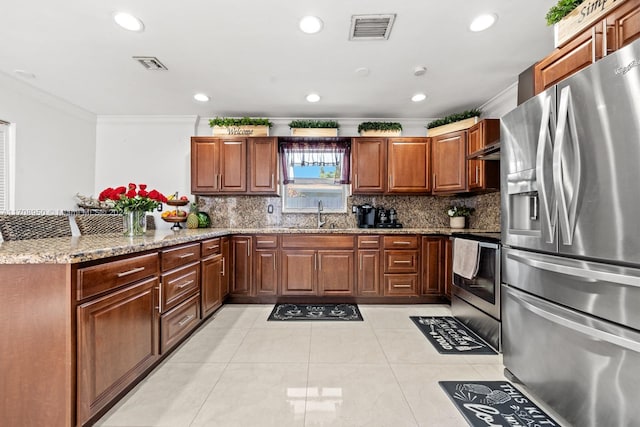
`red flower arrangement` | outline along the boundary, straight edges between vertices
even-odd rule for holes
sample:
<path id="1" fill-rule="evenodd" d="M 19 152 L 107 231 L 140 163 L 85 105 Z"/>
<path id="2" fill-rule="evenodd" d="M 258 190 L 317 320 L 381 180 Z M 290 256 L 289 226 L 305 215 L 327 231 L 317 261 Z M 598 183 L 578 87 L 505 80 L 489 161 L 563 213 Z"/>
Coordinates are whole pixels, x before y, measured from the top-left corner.
<path id="1" fill-rule="evenodd" d="M 122 186 L 114 188 L 109 187 L 101 192 L 99 196 L 99 201 L 105 201 L 111 205 L 113 209 L 122 213 L 136 211 L 151 211 L 157 208 L 159 204 L 167 201 L 167 198 L 161 193 L 156 190 L 147 191 L 147 184 L 141 184 L 137 185 L 133 183 L 129 183 L 127 187 Z"/>

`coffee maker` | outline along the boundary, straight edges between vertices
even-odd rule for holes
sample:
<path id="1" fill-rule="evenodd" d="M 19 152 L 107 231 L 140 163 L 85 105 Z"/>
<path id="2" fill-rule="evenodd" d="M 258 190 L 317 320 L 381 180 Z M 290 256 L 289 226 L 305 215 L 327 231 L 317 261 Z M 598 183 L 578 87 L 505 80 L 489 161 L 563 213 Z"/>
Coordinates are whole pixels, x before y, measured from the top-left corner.
<path id="1" fill-rule="evenodd" d="M 377 210 L 372 205 L 368 204 L 364 204 L 355 206 L 356 210 L 357 224 L 358 228 L 376 228 Z"/>

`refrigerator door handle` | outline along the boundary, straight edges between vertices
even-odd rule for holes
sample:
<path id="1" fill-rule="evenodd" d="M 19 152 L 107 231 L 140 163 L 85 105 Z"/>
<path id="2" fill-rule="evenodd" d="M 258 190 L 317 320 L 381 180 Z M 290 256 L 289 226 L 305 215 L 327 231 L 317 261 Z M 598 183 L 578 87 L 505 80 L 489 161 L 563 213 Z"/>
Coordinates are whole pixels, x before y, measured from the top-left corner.
<path id="1" fill-rule="evenodd" d="M 538 183 L 538 198 L 539 198 L 544 221 L 541 222 L 541 227 L 545 227 L 543 233 L 546 243 L 553 243 L 555 239 L 555 230 L 556 226 L 554 213 L 556 209 L 555 200 L 549 197 L 545 175 L 545 154 L 548 149 L 552 149 L 552 143 L 551 130 L 554 126 L 552 112 L 552 96 L 547 96 L 544 103 L 539 132 L 536 159 L 536 179 Z M 537 219 L 537 214 L 535 218 L 531 217 L 531 219 Z"/>
<path id="2" fill-rule="evenodd" d="M 566 86 L 561 90 L 556 133 L 556 142 L 553 153 L 553 178 L 558 207 L 560 229 L 563 245 L 571 245 L 573 241 L 577 210 L 577 202 L 580 190 L 581 164 L 579 146 L 577 139 L 577 130 L 570 86 Z M 564 164 L 562 155 L 565 143 L 571 136 L 572 142 L 573 154 L 573 164 Z M 571 182 L 573 186 L 571 199 L 568 203 L 564 183 L 564 173 L 572 173 Z"/>
<path id="3" fill-rule="evenodd" d="M 635 352 L 640 352 L 640 342 L 635 341 L 624 337 L 619 334 L 614 334 L 597 329 L 572 320 L 558 313 L 554 313 L 539 306 L 535 298 L 519 292 L 516 296 L 515 292 L 511 292 L 509 297 L 514 299 L 524 308 L 541 317 L 553 323 L 594 338 Z"/>
<path id="4" fill-rule="evenodd" d="M 640 277 L 627 274 L 618 274 L 595 269 L 588 269 L 539 260 L 531 257 L 530 254 L 524 257 L 509 251 L 507 257 L 517 262 L 539 269 L 584 279 L 593 282 L 610 282 L 640 288 Z"/>

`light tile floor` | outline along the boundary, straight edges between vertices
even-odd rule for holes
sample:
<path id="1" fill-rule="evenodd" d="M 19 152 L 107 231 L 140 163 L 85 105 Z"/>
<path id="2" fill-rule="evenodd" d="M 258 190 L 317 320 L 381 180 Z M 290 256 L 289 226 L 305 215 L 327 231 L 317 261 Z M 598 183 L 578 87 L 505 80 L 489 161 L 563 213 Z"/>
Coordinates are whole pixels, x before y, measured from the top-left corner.
<path id="1" fill-rule="evenodd" d="M 382 306 L 378 305 L 359 305 L 365 322 L 266 322 L 273 305 L 225 305 L 184 343 L 96 424 L 103 427 L 164 426 L 170 427 L 221 426 L 278 426 L 357 426 L 380 427 L 425 426 L 433 427 L 466 426 L 466 422 L 440 388 L 438 380 L 504 380 L 501 356 L 447 356 L 438 354 L 408 316 L 450 315 L 449 305 Z M 557 415 L 543 406 L 557 420 Z"/>

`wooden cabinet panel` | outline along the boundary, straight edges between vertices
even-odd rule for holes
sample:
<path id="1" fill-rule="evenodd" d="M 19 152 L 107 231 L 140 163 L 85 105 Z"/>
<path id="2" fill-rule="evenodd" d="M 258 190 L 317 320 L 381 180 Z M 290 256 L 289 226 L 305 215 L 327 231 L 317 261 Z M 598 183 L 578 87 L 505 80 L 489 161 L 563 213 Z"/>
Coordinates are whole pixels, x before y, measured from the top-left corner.
<path id="1" fill-rule="evenodd" d="M 203 319 L 222 305 L 223 254 L 218 254 L 209 257 L 201 261 L 201 310 Z"/>
<path id="2" fill-rule="evenodd" d="M 78 345 L 77 360 L 77 402 L 78 424 L 81 425 L 103 408 L 157 360 L 158 356 L 157 301 L 158 278 L 152 278 L 81 305 L 77 309 Z"/>
<path id="3" fill-rule="evenodd" d="M 416 250 L 385 250 L 384 253 L 385 260 L 384 269 L 384 273 L 418 273 L 418 268 L 419 252 Z"/>
<path id="4" fill-rule="evenodd" d="M 262 250 L 256 250 L 254 260 L 255 264 L 254 269 L 254 279 L 256 290 L 256 295 L 276 295 L 278 288 L 278 280 L 277 257 L 278 251 L 274 249 L 270 250 L 260 249 Z M 259 239 L 258 237 L 256 240 L 256 245 L 258 245 Z"/>
<path id="5" fill-rule="evenodd" d="M 278 235 L 255 235 L 255 241 L 256 249 L 276 249 L 278 246 Z"/>
<path id="6" fill-rule="evenodd" d="M 221 240 L 222 265 L 222 273 L 221 294 L 221 298 L 223 301 L 229 295 L 230 291 L 230 285 L 231 281 L 230 274 L 231 269 L 230 268 L 231 264 L 230 253 L 230 237 L 222 237 Z"/>
<path id="7" fill-rule="evenodd" d="M 386 140 L 383 138 L 370 138 L 361 137 L 352 139 L 352 167 L 353 179 L 352 192 L 355 194 L 369 194 L 382 193 L 385 191 L 386 171 Z"/>
<path id="8" fill-rule="evenodd" d="M 418 274 L 385 274 L 384 277 L 385 286 L 384 293 L 385 296 L 418 296 Z"/>
<path id="9" fill-rule="evenodd" d="M 430 180 L 430 155 L 429 138 L 388 138 L 387 145 L 388 152 L 387 156 L 388 184 L 387 193 L 427 193 L 431 191 Z"/>
<path id="10" fill-rule="evenodd" d="M 281 250 L 281 295 L 316 295 L 316 287 L 317 253 L 313 250 L 303 250 L 296 249 L 292 250 Z"/>
<path id="11" fill-rule="evenodd" d="M 251 285 L 252 277 L 251 257 L 252 247 L 252 236 L 235 236 L 231 238 L 231 247 L 232 269 L 230 280 L 232 282 L 230 292 L 236 295 L 252 295 L 252 289 Z"/>
<path id="12" fill-rule="evenodd" d="M 441 237 L 430 237 L 422 236 L 422 278 L 421 295 L 440 295 L 444 293 L 443 279 L 444 273 L 443 240 Z"/>
<path id="13" fill-rule="evenodd" d="M 204 258 L 212 255 L 221 253 L 222 248 L 221 247 L 221 238 L 215 238 L 211 239 L 208 239 L 201 242 L 201 257 Z"/>
<path id="14" fill-rule="evenodd" d="M 320 249 L 324 248 L 339 249 L 354 249 L 354 236 L 350 235 L 283 235 L 281 238 L 281 244 L 282 248 L 298 248 L 302 249 L 313 248 Z"/>
<path id="15" fill-rule="evenodd" d="M 450 193 L 463 192 L 467 190 L 466 149 L 467 131 L 459 131 L 437 136 L 432 139 L 433 163 L 433 193 Z"/>
<path id="16" fill-rule="evenodd" d="M 640 37 L 640 0 L 628 0 L 610 14 L 605 20 L 607 28 L 607 45 L 611 47 L 615 50 L 620 49 Z M 610 39 L 613 34 L 613 40 Z"/>
<path id="17" fill-rule="evenodd" d="M 419 240 L 418 236 L 414 235 L 393 235 L 389 236 L 383 236 L 383 243 L 384 249 L 419 249 Z"/>
<path id="18" fill-rule="evenodd" d="M 261 193 L 276 194 L 278 189 L 278 171 L 277 138 L 271 137 L 256 137 L 249 139 L 249 192 L 254 193 Z"/>
<path id="19" fill-rule="evenodd" d="M 200 288 L 200 273 L 198 263 L 193 263 L 181 268 L 174 270 L 169 273 L 161 275 L 161 300 L 160 311 L 165 312 L 178 304 L 188 296 L 198 292 Z"/>
<path id="20" fill-rule="evenodd" d="M 467 160 L 467 178 L 469 191 L 499 190 L 500 186 L 500 165 L 499 161 L 486 160 L 472 160 Z M 497 142 L 500 138 L 500 119 L 483 119 L 468 130 L 467 149 L 467 156 L 477 152 L 490 144 Z"/>
<path id="21" fill-rule="evenodd" d="M 352 295 L 354 286 L 354 254 L 353 249 L 349 251 L 318 251 L 318 295 Z"/>
<path id="22" fill-rule="evenodd" d="M 200 317 L 200 294 L 198 293 L 185 301 L 161 317 L 161 352 L 164 353 L 176 344 L 198 325 Z"/>
<path id="23" fill-rule="evenodd" d="M 220 163 L 220 146 L 219 139 L 214 137 L 191 137 L 191 192 L 194 194 L 211 194 L 219 191 Z"/>
<path id="24" fill-rule="evenodd" d="M 357 290 L 358 295 L 365 296 L 376 296 L 381 295 L 380 282 L 381 278 L 380 259 L 380 250 L 366 250 L 358 250 Z"/>
<path id="25" fill-rule="evenodd" d="M 451 289 L 453 281 L 453 260 L 452 241 L 449 239 L 445 239 L 444 242 L 444 295 L 451 301 Z"/>
<path id="26" fill-rule="evenodd" d="M 226 138 L 222 140 L 220 159 L 220 168 L 221 180 L 220 191 L 224 193 L 229 192 L 237 193 L 242 192 L 246 192 L 247 156 L 247 138 L 240 138 L 228 139 Z"/>
<path id="27" fill-rule="evenodd" d="M 189 263 L 198 262 L 200 259 L 200 243 L 194 243 L 160 251 L 162 271 L 165 272 L 177 267 L 185 265 Z"/>
<path id="28" fill-rule="evenodd" d="M 357 236 L 357 247 L 360 249 L 376 249 L 380 248 L 381 240 L 381 236 L 377 235 L 365 235 L 363 236 Z"/>

